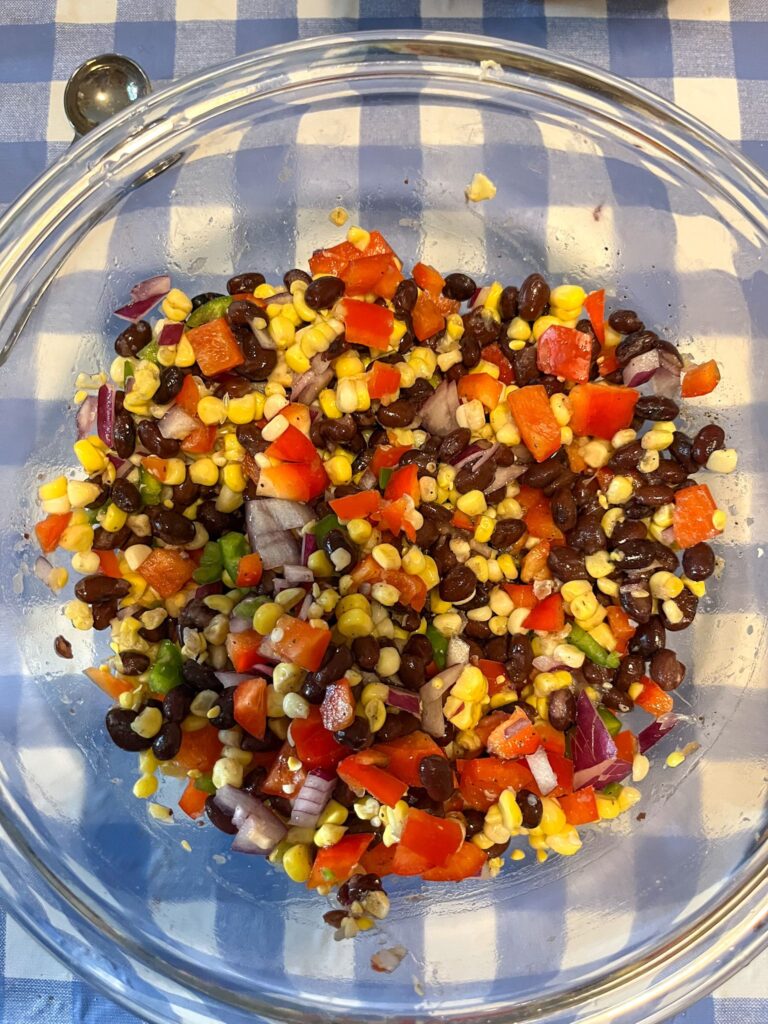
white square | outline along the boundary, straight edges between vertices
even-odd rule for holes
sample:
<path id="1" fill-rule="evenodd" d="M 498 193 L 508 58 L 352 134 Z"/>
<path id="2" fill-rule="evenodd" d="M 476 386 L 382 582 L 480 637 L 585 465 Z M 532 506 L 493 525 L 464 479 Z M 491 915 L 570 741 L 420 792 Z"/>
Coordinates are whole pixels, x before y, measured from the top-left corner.
<path id="1" fill-rule="evenodd" d="M 730 686 L 736 691 L 741 691 L 754 669 L 752 649 L 755 645 L 755 637 L 759 637 L 764 629 L 764 619 L 757 614 L 749 613 L 699 612 L 690 629 L 690 647 L 693 652 L 702 651 L 702 655 L 690 674 L 697 686 Z M 717 583 L 714 579 L 711 589 L 716 594 Z M 677 692 L 678 698 L 686 692 L 684 688 Z M 751 628 L 752 634 L 746 633 Z"/>
<path id="2" fill-rule="evenodd" d="M 50 85 L 48 119 L 45 139 L 49 142 L 70 142 L 73 137 L 73 128 L 67 118 L 64 107 L 64 91 L 67 83 L 61 81 L 52 81 Z"/>
<path id="3" fill-rule="evenodd" d="M 202 21 L 237 20 L 237 0 L 176 0 L 176 20 L 181 21 Z"/>
<path id="4" fill-rule="evenodd" d="M 152 917 L 160 928 L 171 938 L 177 938 L 184 943 L 192 945 L 208 956 L 211 949 L 216 950 L 218 945 L 216 934 L 216 903 L 211 900 L 181 900 L 177 901 L 161 899 L 153 902 L 154 906 Z"/>
<path id="5" fill-rule="evenodd" d="M 425 146 L 437 146 L 454 145 L 466 147 L 483 145 L 484 137 L 482 118 L 479 110 L 466 106 L 457 107 L 440 105 L 424 104 L 419 106 L 420 130 L 420 141 Z"/>
<path id="6" fill-rule="evenodd" d="M 460 269 L 482 281 L 487 271 L 487 261 L 485 243 L 485 224 L 480 211 L 475 205 L 467 206 L 463 196 L 457 198 L 455 207 L 448 209 L 425 209 L 421 218 L 421 233 L 420 260 L 440 269 L 441 273 L 448 273 L 456 269 Z"/>
<path id="7" fill-rule="evenodd" d="M 86 773 L 85 760 L 79 748 L 72 746 L 25 746 L 23 734 L 29 729 L 35 731 L 35 723 L 19 722 L 19 746 L 17 752 L 23 770 L 27 791 L 37 811 L 56 819 L 66 818 L 77 823 L 81 820 L 86 797 Z M 62 788 L 62 779 L 66 779 L 67 785 Z"/>
<path id="8" fill-rule="evenodd" d="M 325 110 L 311 110 L 300 117 L 297 132 L 297 144 L 302 145 L 318 145 L 331 148 L 342 147 L 357 147 L 360 143 L 360 108 L 356 107 L 351 110 L 347 109 Z"/>
<path id="9" fill-rule="evenodd" d="M 764 1001 L 766 996 L 766 978 L 768 978 L 768 951 L 766 951 L 746 966 L 741 968 L 738 973 L 716 989 L 713 995 L 716 1003 L 725 998 L 744 999 L 756 999 Z M 716 1016 L 720 1016 L 719 1012 Z"/>
<path id="10" fill-rule="evenodd" d="M 479 19 L 483 17 L 483 0 L 421 0 L 421 18 L 436 18 Z"/>
<path id="11" fill-rule="evenodd" d="M 82 336 L 64 333 L 46 333 L 40 332 L 40 342 L 35 351 L 36 373 L 36 397 L 40 400 L 71 402 L 75 389 L 74 384 L 76 367 L 81 366 L 84 372 L 96 372 L 103 367 L 96 365 L 96 359 L 90 364 L 83 358 L 86 347 Z"/>
<path id="12" fill-rule="evenodd" d="M 180 267 L 182 272 L 202 276 L 220 275 L 233 272 L 233 244 L 236 238 L 234 208 L 228 205 L 193 206 L 173 205 L 169 211 L 168 256 L 170 261 Z M 228 182 L 220 182 L 222 194 L 226 194 Z"/>
<path id="13" fill-rule="evenodd" d="M 736 250 L 736 237 L 720 220 L 704 215 L 687 215 L 673 214 L 676 230 L 675 260 L 677 271 L 683 274 L 699 271 L 704 272 L 721 271 L 730 275 L 736 274 L 733 257 Z"/>
<path id="14" fill-rule="evenodd" d="M 765 789 L 764 777 L 757 766 L 751 767 L 740 761 L 735 762 L 718 760 L 716 749 L 711 756 L 702 756 L 697 763 L 700 795 L 700 817 L 704 834 L 711 839 L 732 837 L 735 831 L 744 835 L 745 845 L 749 845 L 752 834 L 760 831 L 764 809 Z M 738 825 L 734 828 L 733 799 L 733 782 L 734 778 L 739 778 L 738 805 L 740 814 Z"/>
<path id="15" fill-rule="evenodd" d="M 551 18 L 557 17 L 578 18 L 598 18 L 603 19 L 607 17 L 607 5 L 606 0 L 544 0 L 544 12 L 546 17 Z"/>
<path id="16" fill-rule="evenodd" d="M 602 917 L 593 911 L 582 910 L 577 907 L 570 907 L 563 918 L 565 926 L 564 947 L 559 959 L 559 967 L 562 972 L 585 967 L 585 954 L 594 945 L 599 946 L 601 957 L 607 957 L 613 954 L 620 954 L 631 937 L 634 921 L 634 913 L 628 912 L 620 915 L 616 913 L 612 914 L 610 931 L 605 929 Z"/>
<path id="17" fill-rule="evenodd" d="M 21 928 L 11 917 L 7 915 L 6 923 L 4 976 L 8 979 L 33 979 L 40 982 L 61 981 L 71 981 L 72 974 L 50 954 L 30 935 Z"/>
<path id="18" fill-rule="evenodd" d="M 738 93 L 738 84 L 735 78 L 712 78 L 680 77 L 673 80 L 675 103 L 727 138 L 737 141 L 741 136 L 740 113 Z"/>
<path id="19" fill-rule="evenodd" d="M 326 19 L 359 18 L 359 0 L 297 0 L 296 7 L 296 15 L 298 19 Z"/>
<path id="20" fill-rule="evenodd" d="M 726 21 L 730 20 L 729 0 L 667 0 L 667 17 L 671 20 L 693 20 L 710 22 L 715 21 Z"/>
<path id="21" fill-rule="evenodd" d="M 117 17 L 117 0 L 100 0 L 96 3 L 88 2 L 88 0 L 57 0 L 55 21 L 59 23 L 82 24 L 88 25 L 99 24 L 114 24 Z"/>
<path id="22" fill-rule="evenodd" d="M 548 254 L 548 270 L 551 275 L 565 275 L 568 280 L 572 280 L 574 267 L 592 267 L 592 280 L 600 280 L 608 269 L 608 254 L 614 252 L 616 248 L 614 237 L 614 214 L 612 206 L 604 205 L 596 221 L 594 213 L 595 207 L 602 201 L 603 189 L 591 197 L 585 196 L 585 206 L 581 207 L 550 205 L 546 213 L 546 250 Z"/>
<path id="23" fill-rule="evenodd" d="M 428 913 L 424 921 L 424 948 L 423 959 L 426 966 L 426 977 L 430 984 L 449 983 L 453 984 L 464 981 L 478 982 L 495 979 L 497 970 L 497 922 L 496 911 L 491 907 L 480 907 L 476 909 L 473 900 L 462 901 L 456 900 L 451 902 L 451 916 L 441 913 Z"/>

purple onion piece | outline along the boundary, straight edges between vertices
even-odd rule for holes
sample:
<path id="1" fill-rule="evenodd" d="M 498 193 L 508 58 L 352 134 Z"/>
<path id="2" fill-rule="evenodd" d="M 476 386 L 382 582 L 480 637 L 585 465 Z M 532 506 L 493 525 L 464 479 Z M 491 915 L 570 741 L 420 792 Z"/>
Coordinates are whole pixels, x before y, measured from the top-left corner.
<path id="1" fill-rule="evenodd" d="M 335 774 L 322 770 L 311 770 L 307 776 L 294 801 L 290 820 L 292 825 L 302 828 L 313 828 L 316 824 L 320 815 L 330 799 L 337 781 Z"/>
<path id="2" fill-rule="evenodd" d="M 286 581 L 292 586 L 303 584 L 312 584 L 314 580 L 313 572 L 304 565 L 291 565 L 287 564 L 283 566 L 283 571 Z"/>
<path id="3" fill-rule="evenodd" d="M 542 748 L 540 748 L 533 753 L 527 756 L 526 760 L 529 768 L 534 778 L 542 796 L 546 796 L 550 792 L 555 789 L 558 783 L 557 777 L 551 766 L 546 751 Z"/>
<path id="4" fill-rule="evenodd" d="M 114 440 L 115 398 L 116 392 L 113 386 L 106 383 L 99 388 L 97 399 L 97 431 L 100 438 L 108 447 L 112 447 Z"/>
<path id="5" fill-rule="evenodd" d="M 158 346 L 168 346 L 177 345 L 181 339 L 184 329 L 184 324 L 179 322 L 167 322 L 162 329 L 158 341 Z"/>
<path id="6" fill-rule="evenodd" d="M 48 559 L 41 555 L 36 560 L 34 566 L 34 574 L 39 579 L 47 586 L 48 585 L 54 568 Z"/>
<path id="7" fill-rule="evenodd" d="M 460 404 L 457 387 L 455 381 L 443 381 L 422 406 L 420 410 L 422 425 L 435 436 L 444 437 L 457 428 L 456 412 Z"/>
<path id="8" fill-rule="evenodd" d="M 181 407 L 174 405 L 168 410 L 158 422 L 158 429 L 164 438 L 171 439 L 184 440 L 197 426 L 197 422 Z"/>
<path id="9" fill-rule="evenodd" d="M 660 367 L 660 353 L 656 348 L 631 358 L 622 371 L 622 376 L 624 384 L 629 387 L 636 387 L 650 380 Z"/>
<path id="10" fill-rule="evenodd" d="M 164 296 L 162 293 L 154 297 L 150 297 L 139 301 L 135 301 L 114 311 L 114 315 L 129 322 L 135 322 L 143 318 Z"/>
<path id="11" fill-rule="evenodd" d="M 281 820 L 268 808 L 263 804 L 259 803 L 257 812 L 248 816 L 240 827 L 232 845 L 232 850 L 236 852 L 257 855 L 268 855 L 287 833 L 287 829 Z"/>
<path id="12" fill-rule="evenodd" d="M 79 408 L 76 417 L 76 422 L 78 441 L 86 438 L 94 433 L 94 429 L 97 417 L 97 396 L 89 395 L 82 403 Z"/>
<path id="13" fill-rule="evenodd" d="M 305 567 L 311 554 L 318 550 L 317 542 L 313 533 L 306 533 L 302 535 L 301 552 L 301 564 Z"/>
<path id="14" fill-rule="evenodd" d="M 615 762 L 617 755 L 617 748 L 606 727 L 586 693 L 582 691 L 577 698 L 576 713 L 576 727 L 572 742 L 572 748 L 575 772 L 579 773 L 586 769 L 593 769 L 597 764 Z"/>
<path id="15" fill-rule="evenodd" d="M 389 686 L 388 692 L 385 702 L 391 706 L 397 708 L 415 716 L 419 717 L 421 713 L 421 701 L 418 694 L 398 687 Z"/>
<path id="16" fill-rule="evenodd" d="M 661 716 L 638 734 L 638 741 L 640 753 L 644 753 L 653 746 L 675 727 L 679 720 L 674 713 L 670 712 Z"/>
<path id="17" fill-rule="evenodd" d="M 131 288 L 131 298 L 135 301 L 139 301 L 153 297 L 160 297 L 165 295 L 170 291 L 171 285 L 170 275 L 164 274 L 154 276 L 140 282 Z"/>
<path id="18" fill-rule="evenodd" d="M 197 600 L 209 596 L 223 593 L 223 585 L 221 581 L 216 581 L 197 587 L 194 596 Z"/>

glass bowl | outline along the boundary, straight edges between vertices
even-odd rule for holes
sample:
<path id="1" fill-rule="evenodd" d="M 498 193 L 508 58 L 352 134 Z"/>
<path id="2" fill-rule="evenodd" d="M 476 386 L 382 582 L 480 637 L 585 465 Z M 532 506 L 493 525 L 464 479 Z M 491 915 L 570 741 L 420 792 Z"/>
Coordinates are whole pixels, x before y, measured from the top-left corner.
<path id="1" fill-rule="evenodd" d="M 78 143 L 17 202 L 0 223 L 0 349 L 2 573 L 0 739 L 2 893 L 12 913 L 67 964 L 112 997 L 152 1020 L 193 1022 L 270 1020 L 631 1022 L 660 1020 L 726 978 L 766 943 L 766 785 L 768 718 L 765 628 L 768 576 L 760 561 L 768 531 L 765 465 L 768 225 L 765 178 L 730 145 L 660 98 L 585 65 L 521 45 L 451 34 L 387 33 L 311 40 L 241 58 L 151 96 Z M 165 270 L 188 293 L 219 288 L 234 271 L 258 268 L 271 279 L 340 234 L 327 213 L 341 203 L 356 222 L 382 230 L 403 257 L 512 283 L 539 269 L 552 279 L 600 287 L 699 358 L 718 357 L 725 379 L 712 396 L 693 403 L 688 422 L 722 421 L 741 456 L 737 474 L 707 479 L 732 522 L 720 550 L 727 562 L 692 630 L 679 636 L 690 674 L 679 695 L 687 714 L 682 726 L 657 747 L 636 815 L 585 833 L 580 856 L 507 864 L 500 878 L 452 886 L 395 881 L 392 914 L 379 930 L 339 944 L 320 917 L 328 905 L 253 858 L 229 856 L 227 839 L 209 827 L 157 825 L 130 792 L 136 765 L 101 733 L 106 700 L 79 673 L 103 654 L 103 641 L 77 633 L 71 663 L 53 655 L 54 635 L 72 634 L 56 600 L 29 572 L 36 553 L 28 537 L 39 480 L 72 467 L 74 375 L 108 365 L 118 324 L 110 315 L 137 281 Z M 463 189 L 479 169 L 499 187 L 494 201 L 467 206 Z M 371 953 L 399 943 L 409 955 L 391 976 L 371 971 Z M 680 769 L 663 767 L 669 751 L 697 743 Z M 158 799 L 175 804 L 178 783 L 168 781 Z"/>

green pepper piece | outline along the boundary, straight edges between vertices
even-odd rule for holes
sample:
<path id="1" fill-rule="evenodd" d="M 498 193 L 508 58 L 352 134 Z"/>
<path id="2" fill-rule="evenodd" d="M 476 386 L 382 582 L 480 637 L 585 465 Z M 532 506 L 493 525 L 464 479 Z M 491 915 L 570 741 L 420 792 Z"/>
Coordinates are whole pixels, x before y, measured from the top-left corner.
<path id="1" fill-rule="evenodd" d="M 318 546 L 322 545 L 326 537 L 332 530 L 342 528 L 338 518 L 335 514 L 331 513 L 315 523 L 313 530 Z"/>
<path id="2" fill-rule="evenodd" d="M 158 355 L 159 347 L 158 340 L 153 339 L 143 348 L 139 351 L 138 355 L 140 359 L 147 360 L 156 364 L 158 363 Z"/>
<path id="3" fill-rule="evenodd" d="M 433 625 L 429 625 L 426 631 L 426 636 L 432 645 L 434 661 L 440 671 L 446 666 L 448 639 L 441 634 Z"/>
<path id="4" fill-rule="evenodd" d="M 125 360 L 124 365 L 124 382 L 127 382 L 130 378 L 134 376 L 134 370 L 133 363 L 129 360 Z"/>
<path id="5" fill-rule="evenodd" d="M 393 468 L 382 468 L 379 472 L 379 477 L 378 482 L 379 488 L 383 493 L 393 473 Z"/>
<path id="6" fill-rule="evenodd" d="M 215 319 L 222 317 L 233 300 L 231 296 L 227 295 L 212 299 L 201 305 L 191 312 L 186 321 L 186 328 L 192 329 L 207 323 Z"/>
<path id="7" fill-rule="evenodd" d="M 597 712 L 607 729 L 611 737 L 615 737 L 622 729 L 621 723 L 617 717 L 609 710 L 603 707 L 598 707 Z"/>
<path id="8" fill-rule="evenodd" d="M 596 641 L 590 634 L 574 623 L 571 628 L 571 632 L 567 640 L 584 653 L 590 660 L 602 667 L 613 668 L 618 668 L 620 663 L 619 655 L 615 652 L 609 652 Z"/>
<path id="9" fill-rule="evenodd" d="M 269 602 L 270 598 L 265 595 L 259 595 L 245 598 L 233 608 L 232 616 L 240 618 L 251 619 L 259 607 L 264 604 Z"/>
<path id="10" fill-rule="evenodd" d="M 142 500 L 145 505 L 154 505 L 160 503 L 162 492 L 162 484 L 150 473 L 142 466 L 140 470 L 139 490 Z"/>
<path id="11" fill-rule="evenodd" d="M 200 564 L 193 574 L 193 580 L 201 586 L 221 579 L 223 568 L 223 558 L 220 544 L 215 541 L 210 541 L 205 544 Z"/>
<path id="12" fill-rule="evenodd" d="M 213 783 L 211 773 L 204 773 L 195 779 L 194 783 L 194 787 L 199 791 L 212 795 L 216 793 L 216 788 Z"/>
<path id="13" fill-rule="evenodd" d="M 623 788 L 621 784 L 617 782 L 613 782 L 604 787 L 600 792 L 604 795 L 613 798 L 617 797 L 621 792 Z"/>
<path id="14" fill-rule="evenodd" d="M 157 693 L 166 694 L 171 690 L 182 683 L 182 658 L 179 646 L 167 639 L 160 642 L 155 661 L 149 673 L 149 681 L 150 689 Z"/>
<path id="15" fill-rule="evenodd" d="M 224 535 L 219 542 L 223 560 L 224 569 L 233 583 L 237 579 L 239 562 L 242 557 L 249 553 L 250 549 L 246 537 L 240 533 L 232 532 Z"/>

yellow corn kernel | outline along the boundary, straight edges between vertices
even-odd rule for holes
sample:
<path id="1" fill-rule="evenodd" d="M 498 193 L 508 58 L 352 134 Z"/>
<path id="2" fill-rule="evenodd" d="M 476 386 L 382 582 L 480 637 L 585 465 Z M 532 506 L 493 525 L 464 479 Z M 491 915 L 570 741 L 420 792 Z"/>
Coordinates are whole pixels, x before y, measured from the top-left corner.
<path id="1" fill-rule="evenodd" d="M 590 631 L 603 622 L 606 617 L 606 613 L 605 609 L 602 605 L 598 604 L 597 608 L 593 614 L 585 618 L 577 618 L 577 622 L 580 627 L 586 631 Z"/>
<path id="2" fill-rule="evenodd" d="M 446 321 L 446 327 L 449 338 L 454 341 L 458 341 L 463 337 L 464 331 L 464 327 L 463 322 L 459 314 L 454 314 L 449 315 Z"/>
<path id="3" fill-rule="evenodd" d="M 193 482 L 202 486 L 213 486 L 218 482 L 219 474 L 219 469 L 210 457 L 205 457 L 194 462 L 189 468 L 189 477 Z"/>
<path id="4" fill-rule="evenodd" d="M 175 365 L 180 368 L 188 368 L 195 364 L 196 358 L 193 348 L 186 335 L 183 335 L 176 347 Z"/>
<path id="5" fill-rule="evenodd" d="M 607 498 L 611 505 L 622 505 L 629 501 L 632 496 L 633 490 L 633 483 L 630 477 L 618 474 L 612 478 L 605 492 Z"/>
<path id="6" fill-rule="evenodd" d="M 474 539 L 481 543 L 487 543 L 490 539 L 495 528 L 495 522 L 490 516 L 482 515 L 479 520 L 475 528 Z"/>
<path id="7" fill-rule="evenodd" d="M 694 581 L 685 576 L 682 576 L 681 580 L 686 588 L 698 598 L 703 598 L 706 594 L 706 583 L 703 581 Z"/>
<path id="8" fill-rule="evenodd" d="M 92 474 L 102 472 L 106 466 L 107 462 L 106 456 L 100 451 L 96 447 L 93 443 L 93 439 L 83 439 L 76 442 L 73 447 L 76 456 L 85 470 Z"/>
<path id="9" fill-rule="evenodd" d="M 657 599 L 663 601 L 677 598 L 684 588 L 684 582 L 669 571 L 657 571 L 651 575 L 649 582 L 649 588 L 652 596 Z"/>
<path id="10" fill-rule="evenodd" d="M 596 798 L 598 813 L 601 820 L 609 820 L 618 817 L 621 812 L 618 801 L 601 793 L 597 793 Z"/>
<path id="11" fill-rule="evenodd" d="M 524 348 L 524 343 L 530 339 L 531 335 L 531 328 L 528 322 L 519 317 L 515 317 L 509 324 L 507 330 L 507 339 L 511 342 L 522 342 Z"/>
<path id="12" fill-rule="evenodd" d="M 237 493 L 244 492 L 246 485 L 246 481 L 241 466 L 236 463 L 230 463 L 223 468 L 221 474 L 224 484 Z"/>
<path id="13" fill-rule="evenodd" d="M 351 539 L 355 544 L 364 545 L 370 538 L 373 532 L 371 524 L 365 519 L 356 518 L 351 520 L 347 523 L 347 531 Z"/>
<path id="14" fill-rule="evenodd" d="M 609 576 L 613 571 L 615 567 L 608 555 L 607 551 L 599 551 L 593 554 L 585 556 L 585 564 L 588 574 L 594 579 L 599 579 Z"/>
<path id="15" fill-rule="evenodd" d="M 562 856 L 570 856 L 575 854 L 582 848 L 582 842 L 576 829 L 572 825 L 557 834 L 548 837 L 548 845 L 551 850 Z"/>
<path id="16" fill-rule="evenodd" d="M 166 296 L 161 305 L 161 310 L 164 317 L 175 322 L 180 322 L 184 320 L 192 310 L 193 306 L 191 301 L 187 295 L 179 289 L 173 287 Z"/>
<path id="17" fill-rule="evenodd" d="M 609 442 L 600 439 L 596 439 L 587 443 L 583 448 L 581 452 L 582 456 L 589 467 L 595 469 L 601 468 L 607 464 L 611 457 L 612 452 L 612 448 Z"/>
<path id="18" fill-rule="evenodd" d="M 538 341 L 546 330 L 551 326 L 560 324 L 560 320 L 556 317 L 551 315 L 546 316 L 541 316 L 533 323 L 532 332 L 535 340 Z"/>
<path id="19" fill-rule="evenodd" d="M 339 824 L 326 823 L 320 826 L 314 834 L 314 844 L 319 848 L 326 848 L 335 845 L 343 836 L 347 830 L 343 825 Z"/>
<path id="20" fill-rule="evenodd" d="M 334 568 L 325 552 L 321 551 L 315 551 L 308 557 L 308 566 L 316 577 L 326 578 L 334 575 Z"/>
<path id="21" fill-rule="evenodd" d="M 488 686 L 487 681 L 480 669 L 474 666 L 465 666 L 451 690 L 451 695 L 463 701 L 476 702 L 484 700 L 488 693 Z"/>
<path id="22" fill-rule="evenodd" d="M 566 396 L 560 393 L 551 395 L 549 400 L 551 408 L 558 426 L 562 427 L 567 426 L 570 421 L 571 415 L 569 402 Z"/>
<path id="23" fill-rule="evenodd" d="M 706 463 L 706 467 L 709 471 L 724 474 L 730 474 L 736 469 L 738 460 L 738 455 L 735 449 L 731 448 L 715 450 L 709 457 Z"/>
<path id="24" fill-rule="evenodd" d="M 411 546 L 402 557 L 401 564 L 402 569 L 407 573 L 411 575 L 418 575 L 425 570 L 427 564 L 425 556 L 417 546 Z"/>
<path id="25" fill-rule="evenodd" d="M 101 522 L 102 527 L 109 532 L 116 533 L 123 528 L 127 520 L 127 513 L 117 507 L 114 503 L 110 503 Z"/>
<path id="26" fill-rule="evenodd" d="M 669 599 L 662 602 L 662 610 L 669 623 L 673 625 L 679 624 L 683 619 L 683 612 L 677 603 L 673 599 Z"/>
<path id="27" fill-rule="evenodd" d="M 499 568 L 505 579 L 510 581 L 516 579 L 518 575 L 518 570 L 516 565 L 512 556 L 507 553 L 502 553 L 496 560 Z"/>
<path id="28" fill-rule="evenodd" d="M 574 580 L 563 584 L 560 592 L 564 600 L 570 604 L 578 597 L 591 593 L 591 584 L 585 580 Z"/>
<path id="29" fill-rule="evenodd" d="M 279 619 L 285 612 L 284 608 L 275 602 L 267 602 L 256 609 L 253 618 L 253 626 L 254 630 L 264 636 L 268 635 L 275 627 Z"/>
<path id="30" fill-rule="evenodd" d="M 359 251 L 364 252 L 370 243 L 370 233 L 360 226 L 352 225 L 348 230 L 346 235 L 347 241 L 356 247 Z"/>
<path id="31" fill-rule="evenodd" d="M 416 574 L 425 584 L 429 592 L 439 585 L 439 575 L 436 564 L 433 558 L 427 555 L 424 560 L 426 564 L 424 570 Z"/>
<path id="32" fill-rule="evenodd" d="M 86 552 L 90 550 L 92 546 L 94 537 L 94 531 L 90 524 L 86 523 L 85 524 L 69 525 L 63 532 L 59 541 L 59 546 L 68 551 L 73 552 Z"/>
<path id="33" fill-rule="evenodd" d="M 311 864 L 308 845 L 302 844 L 295 844 L 286 850 L 282 859 L 282 865 L 285 872 L 292 881 L 302 884 L 308 880 L 311 872 Z"/>
<path id="34" fill-rule="evenodd" d="M 318 826 L 331 825 L 343 825 L 348 818 L 349 814 L 348 809 L 333 799 L 328 803 L 318 819 Z"/>
<path id="35" fill-rule="evenodd" d="M 461 632 L 462 626 L 462 620 L 460 614 L 453 612 L 443 612 L 435 615 L 433 619 L 433 625 L 443 636 L 448 637 L 456 636 Z"/>
<path id="36" fill-rule="evenodd" d="M 481 490 L 475 489 L 461 495 L 456 502 L 457 508 L 464 513 L 471 516 L 480 515 L 486 511 L 487 507 L 485 496 Z"/>
<path id="37" fill-rule="evenodd" d="M 669 447 L 674 439 L 674 433 L 659 429 L 659 423 L 656 426 L 648 431 L 641 439 L 642 448 L 646 450 L 659 451 L 663 450 Z"/>
<path id="38" fill-rule="evenodd" d="M 510 834 L 514 834 L 522 825 L 522 814 L 516 799 L 516 793 L 512 790 L 504 790 L 500 796 L 498 803 L 503 825 Z"/>
<path id="39" fill-rule="evenodd" d="M 342 614 L 337 620 L 337 627 L 342 636 L 349 638 L 355 638 L 369 635 L 373 630 L 374 625 L 373 620 L 369 614 L 359 609 L 353 609 Z"/>
<path id="40" fill-rule="evenodd" d="M 147 799 L 153 795 L 158 790 L 158 783 L 156 777 L 152 774 L 143 774 L 134 785 L 132 791 L 135 798 L 142 799 Z"/>
<path id="41" fill-rule="evenodd" d="M 298 374 L 304 373 L 309 370 L 311 365 L 310 360 L 302 350 L 299 344 L 294 343 L 286 349 L 285 358 L 286 363 L 289 369 Z"/>
<path id="42" fill-rule="evenodd" d="M 337 485 L 341 485 L 349 483 L 352 478 L 352 473 L 351 466 L 348 460 L 342 456 L 334 456 L 324 462 L 324 467 L 332 484 Z"/>
<path id="43" fill-rule="evenodd" d="M 374 699 L 364 704 L 363 709 L 364 714 L 371 732 L 374 733 L 382 728 L 386 719 L 386 706 L 383 700 L 379 699 Z"/>
<path id="44" fill-rule="evenodd" d="M 610 538 L 615 528 L 624 518 L 624 512 L 619 508 L 610 508 L 603 516 L 601 520 L 601 526 L 607 537 Z"/>
<path id="45" fill-rule="evenodd" d="M 488 582 L 489 576 L 488 565 L 488 561 L 484 556 L 478 555 L 471 557 L 464 563 L 475 575 L 478 581 L 482 583 Z"/>
<path id="46" fill-rule="evenodd" d="M 607 650 L 611 651 L 615 650 L 617 643 L 615 638 L 609 627 L 605 622 L 602 622 L 588 630 L 593 639 Z"/>
<path id="47" fill-rule="evenodd" d="M 716 509 L 712 516 L 712 524 L 715 529 L 721 532 L 724 530 L 727 524 L 727 515 L 722 509 Z"/>
<path id="48" fill-rule="evenodd" d="M 542 818 L 539 826 L 542 830 L 545 836 L 549 837 L 561 832 L 567 827 L 567 822 L 565 814 L 555 800 L 549 797 L 542 797 Z"/>
<path id="49" fill-rule="evenodd" d="M 295 326 L 287 316 L 281 313 L 281 315 L 274 317 L 269 324 L 268 331 L 278 350 L 284 350 L 289 348 L 294 343 L 296 332 Z"/>
<path id="50" fill-rule="evenodd" d="M 96 552 L 87 550 L 83 552 L 75 552 L 71 560 L 72 569 L 76 572 L 83 575 L 88 575 L 98 572 L 100 567 L 100 561 Z"/>
<path id="51" fill-rule="evenodd" d="M 634 787 L 628 786 L 623 786 L 617 798 L 620 810 L 623 814 L 637 804 L 641 798 L 641 792 Z"/>
<path id="52" fill-rule="evenodd" d="M 204 424 L 209 425 L 218 425 L 224 423 L 227 418 L 227 408 L 222 400 L 213 396 L 207 396 L 200 399 L 197 406 L 197 415 Z"/>
<path id="53" fill-rule="evenodd" d="M 62 475 L 47 483 L 42 485 L 38 489 L 38 496 L 41 501 L 57 499 L 68 495 L 68 482 L 66 477 Z M 72 481 L 72 483 L 79 483 L 79 481 Z M 98 494 L 98 487 L 95 492 Z"/>
<path id="54" fill-rule="evenodd" d="M 586 298 L 586 293 L 581 286 L 564 284 L 551 289 L 549 302 L 551 306 L 556 306 L 568 311 L 575 312 L 577 316 L 581 311 L 584 301 Z"/>
<path id="55" fill-rule="evenodd" d="M 373 548 L 372 555 L 377 564 L 385 569 L 393 570 L 397 570 L 401 568 L 401 557 L 398 551 L 393 545 L 387 543 L 378 544 Z"/>
<path id="56" fill-rule="evenodd" d="M 666 765 L 671 768 L 679 767 L 685 760 L 685 755 L 680 750 L 670 753 L 666 759 Z"/>
<path id="57" fill-rule="evenodd" d="M 586 592 L 582 592 L 570 600 L 570 610 L 575 619 L 586 619 L 590 617 L 597 611 L 598 605 L 597 599 L 589 588 Z M 586 583 L 586 581 L 572 581 L 575 582 L 582 582 Z"/>

